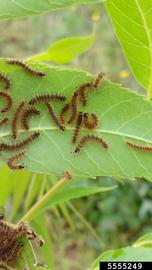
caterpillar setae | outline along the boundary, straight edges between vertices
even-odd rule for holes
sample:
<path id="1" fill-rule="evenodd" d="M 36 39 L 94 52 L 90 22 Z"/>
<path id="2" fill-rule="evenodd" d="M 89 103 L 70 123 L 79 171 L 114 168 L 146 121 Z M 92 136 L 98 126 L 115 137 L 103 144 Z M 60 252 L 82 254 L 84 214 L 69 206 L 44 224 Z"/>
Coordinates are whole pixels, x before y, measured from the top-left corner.
<path id="1" fill-rule="evenodd" d="M 27 137 L 20 141 L 12 144 L 6 143 L 0 143 L 0 151 L 13 151 L 19 149 L 20 149 L 31 142 L 35 139 L 39 137 L 40 133 L 39 132 L 35 132 L 33 133 Z"/>
<path id="2" fill-rule="evenodd" d="M 82 126 L 83 120 L 83 113 L 81 112 L 79 112 L 77 119 L 76 125 L 72 139 L 72 142 L 73 144 L 77 141 L 81 126 Z"/>
<path id="3" fill-rule="evenodd" d="M 25 154 L 26 152 L 27 151 L 23 150 L 21 151 L 10 158 L 7 163 L 9 168 L 13 170 L 19 169 L 23 169 L 26 167 L 22 164 L 17 164 L 18 160 L 20 160 Z"/>
<path id="4" fill-rule="evenodd" d="M 93 135 L 85 135 L 87 136 L 83 136 L 78 145 L 75 149 L 74 151 L 75 153 L 79 153 L 82 148 L 83 148 L 86 143 L 91 142 L 96 142 L 100 144 L 105 148 L 107 149 L 108 147 L 108 145 L 106 141 L 100 137 Z"/>
<path id="5" fill-rule="evenodd" d="M 91 113 L 90 117 L 91 115 L 91 120 L 89 120 L 89 114 L 88 113 L 84 113 L 84 124 L 86 128 L 91 129 L 91 130 L 96 128 L 98 124 L 98 118 L 96 114 L 95 113 Z"/>
<path id="6" fill-rule="evenodd" d="M 62 123 L 63 125 L 65 121 L 64 117 L 65 119 L 65 115 L 68 111 L 70 107 L 70 104 L 69 103 L 65 105 L 62 109 L 60 115 L 60 120 Z"/>
<path id="7" fill-rule="evenodd" d="M 6 103 L 5 107 L 1 109 L 1 112 L 4 113 L 9 111 L 13 103 L 13 100 L 11 96 L 7 93 L 0 91 L 0 97 L 4 98 L 6 102 Z"/>
<path id="8" fill-rule="evenodd" d="M 2 81 L 6 84 L 5 85 L 4 89 L 6 90 L 10 88 L 11 86 L 11 82 L 9 78 L 3 73 L 0 72 L 0 81 Z"/>
<path id="9" fill-rule="evenodd" d="M 25 101 L 24 100 L 20 102 L 15 112 L 14 113 L 12 120 L 12 138 L 15 139 L 17 138 L 17 129 L 18 121 L 21 115 L 21 113 L 25 105 Z"/>
<path id="10" fill-rule="evenodd" d="M 8 122 L 8 118 L 7 117 L 1 120 L 0 121 L 0 127 L 1 127 Z"/>
<path id="11" fill-rule="evenodd" d="M 9 64 L 16 65 L 21 67 L 25 70 L 30 74 L 34 76 L 42 77 L 45 76 L 45 72 L 40 71 L 35 69 L 29 65 L 24 62 L 24 61 L 17 59 L 10 59 L 6 62 Z"/>
<path id="12" fill-rule="evenodd" d="M 28 125 L 29 117 L 32 115 L 40 115 L 40 111 L 35 108 L 30 108 L 26 110 L 23 112 L 23 113 L 21 121 L 22 127 L 23 129 L 28 130 L 29 128 L 29 123 Z"/>
<path id="13" fill-rule="evenodd" d="M 29 102 L 30 105 L 34 105 L 35 103 L 42 102 L 49 102 L 50 100 L 53 101 L 51 100 L 60 101 L 65 101 L 66 97 L 60 94 L 54 93 L 56 94 L 40 94 L 31 99 Z"/>
<path id="14" fill-rule="evenodd" d="M 149 151 L 147 152 L 152 151 L 152 146 L 150 145 L 143 145 L 135 143 L 129 141 L 125 142 L 127 143 L 127 145 L 133 148 L 143 151 Z"/>
<path id="15" fill-rule="evenodd" d="M 57 116 L 52 104 L 45 102 L 47 103 L 45 103 L 52 118 L 57 126 L 63 131 L 65 130 L 65 128 L 63 124 L 61 122 L 58 116 Z"/>

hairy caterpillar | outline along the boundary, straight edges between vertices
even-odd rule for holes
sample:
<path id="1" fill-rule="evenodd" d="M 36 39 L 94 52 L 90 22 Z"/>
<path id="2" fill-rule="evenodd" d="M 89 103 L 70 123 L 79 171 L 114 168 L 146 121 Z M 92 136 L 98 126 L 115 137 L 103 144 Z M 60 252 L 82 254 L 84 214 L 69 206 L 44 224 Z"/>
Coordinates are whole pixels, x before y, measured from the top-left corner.
<path id="1" fill-rule="evenodd" d="M 4 113 L 9 111 L 13 103 L 13 99 L 12 98 L 8 93 L 2 92 L 0 90 L 0 97 L 4 98 L 6 102 L 6 103 L 5 107 L 1 109 L 1 112 Z"/>
<path id="2" fill-rule="evenodd" d="M 56 113 L 52 105 L 52 104 L 45 102 L 47 103 L 45 103 L 52 118 L 57 126 L 63 131 L 65 130 L 65 128 L 56 114 Z"/>
<path id="3" fill-rule="evenodd" d="M 13 144 L 5 143 L 0 143 L 0 151 L 13 151 L 21 148 L 33 141 L 35 139 L 39 137 L 40 133 L 38 132 L 34 132 L 34 133 L 30 135 L 24 139 L 20 141 Z"/>
<path id="4" fill-rule="evenodd" d="M 83 122 L 83 114 L 81 111 L 78 115 L 76 125 L 72 139 L 72 143 L 74 144 L 77 140 L 80 130 L 81 127 Z"/>
<path id="5" fill-rule="evenodd" d="M 17 59 L 10 59 L 6 62 L 9 64 L 16 65 L 21 67 L 25 70 L 30 74 L 34 76 L 42 77 L 45 76 L 45 72 L 39 71 L 35 69 L 29 65 L 24 62 L 24 61 Z"/>
<path id="6" fill-rule="evenodd" d="M 91 129 L 91 130 L 96 128 L 98 124 L 98 118 L 96 114 L 95 113 L 91 113 L 90 117 L 91 115 L 91 120 L 89 120 L 89 114 L 88 113 L 84 113 L 84 124 L 86 128 Z"/>
<path id="7" fill-rule="evenodd" d="M 6 84 L 5 85 L 4 89 L 6 90 L 10 88 L 11 86 L 11 82 L 9 78 L 3 73 L 0 72 L 0 81 L 2 81 Z"/>
<path id="8" fill-rule="evenodd" d="M 133 148 L 143 151 L 152 151 L 152 146 L 150 145 L 143 145 L 135 143 L 129 141 L 125 142 L 127 143 L 127 145 Z"/>
<path id="9" fill-rule="evenodd" d="M 8 122 L 8 118 L 7 117 L 1 120 L 0 121 L 0 127 L 1 127 Z"/>
<path id="10" fill-rule="evenodd" d="M 65 118 L 64 120 L 65 115 L 68 111 L 70 107 L 70 104 L 69 103 L 65 105 L 62 109 L 60 115 L 60 120 L 64 125 Z"/>
<path id="11" fill-rule="evenodd" d="M 86 143 L 91 142 L 96 142 L 100 144 L 105 148 L 107 149 L 108 147 L 108 145 L 106 141 L 105 141 L 100 137 L 93 135 L 85 135 L 87 136 L 83 136 L 78 145 L 75 149 L 74 151 L 75 153 L 79 153 L 82 148 L 83 148 Z"/>
<path id="12" fill-rule="evenodd" d="M 17 127 L 19 118 L 23 109 L 25 105 L 25 101 L 21 101 L 18 106 L 15 112 L 14 113 L 12 121 L 12 138 L 15 139 L 17 138 Z"/>
<path id="13" fill-rule="evenodd" d="M 66 97 L 60 94 L 56 94 L 58 93 L 54 94 L 41 94 L 36 96 L 29 101 L 30 106 L 31 105 L 34 105 L 35 103 L 42 102 L 49 102 L 50 100 L 61 101 L 65 101 Z"/>
<path id="14" fill-rule="evenodd" d="M 7 163 L 9 168 L 13 170 L 20 169 L 22 169 L 26 167 L 22 164 L 17 164 L 18 159 L 19 160 L 25 155 L 26 151 L 24 150 L 21 151 L 15 155 L 10 158 Z"/>
<path id="15" fill-rule="evenodd" d="M 35 108 L 30 108 L 26 110 L 23 112 L 23 113 L 21 121 L 22 127 L 23 129 L 28 130 L 29 128 L 29 126 L 28 121 L 30 116 L 33 115 L 40 115 L 40 111 L 39 111 Z"/>

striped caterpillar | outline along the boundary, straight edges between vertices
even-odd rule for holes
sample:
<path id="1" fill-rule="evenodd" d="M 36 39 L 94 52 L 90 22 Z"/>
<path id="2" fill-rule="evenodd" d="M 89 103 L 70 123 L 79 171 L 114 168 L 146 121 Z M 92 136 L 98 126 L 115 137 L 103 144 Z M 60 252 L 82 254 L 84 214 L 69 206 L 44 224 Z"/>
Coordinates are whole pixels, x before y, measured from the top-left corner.
<path id="1" fill-rule="evenodd" d="M 47 103 L 45 103 L 52 118 L 57 126 L 63 131 L 65 130 L 65 128 L 56 114 L 56 113 L 52 105 L 52 104 L 45 102 Z"/>
<path id="2" fill-rule="evenodd" d="M 95 113 L 91 113 L 90 117 L 91 115 L 91 120 L 89 120 L 89 114 L 88 113 L 84 113 L 84 123 L 85 127 L 91 130 L 96 128 L 98 124 L 98 118 L 96 114 Z"/>
<path id="3" fill-rule="evenodd" d="M 12 98 L 8 93 L 2 92 L 0 90 L 0 97 L 4 98 L 6 102 L 6 103 L 5 107 L 1 109 L 1 112 L 4 113 L 9 111 L 13 103 L 13 99 Z"/>
<path id="4" fill-rule="evenodd" d="M 81 111 L 78 115 L 76 125 L 72 139 L 72 143 L 74 144 L 77 140 L 79 134 L 83 121 L 83 114 Z"/>
<path id="5" fill-rule="evenodd" d="M 18 159 L 19 161 L 25 154 L 26 152 L 27 151 L 23 150 L 21 151 L 10 158 L 7 163 L 9 168 L 13 170 L 22 169 L 23 169 L 26 167 L 22 164 L 17 164 Z"/>
<path id="6" fill-rule="evenodd" d="M 42 77 L 45 76 L 45 72 L 39 71 L 35 69 L 29 65 L 24 62 L 24 61 L 17 59 L 10 59 L 6 62 L 9 64 L 16 65 L 21 67 L 30 74 L 34 76 Z"/>
<path id="7" fill-rule="evenodd" d="M 4 125 L 8 122 L 8 118 L 7 117 L 1 120 L 0 121 L 0 127 L 2 127 Z"/>
<path id="8" fill-rule="evenodd" d="M 0 143 L 0 151 L 13 151 L 21 148 L 33 141 L 35 139 L 39 137 L 40 133 L 38 132 L 34 132 L 34 133 L 30 135 L 22 140 L 13 144 L 5 143 Z"/>
<path id="9" fill-rule="evenodd" d="M 60 115 L 60 120 L 63 125 L 65 121 L 64 117 L 65 119 L 65 114 L 67 113 L 70 108 L 70 104 L 69 103 L 65 105 L 62 109 Z"/>
<path id="10" fill-rule="evenodd" d="M 2 81 L 6 84 L 5 85 L 4 89 L 6 90 L 10 88 L 11 86 L 11 82 L 9 78 L 3 73 L 0 73 L 0 81 Z"/>
<path id="11" fill-rule="evenodd" d="M 15 139 L 17 138 L 17 129 L 18 121 L 20 117 L 22 111 L 25 105 L 25 101 L 21 101 L 18 106 L 13 116 L 12 123 L 12 138 Z"/>
<path id="12" fill-rule="evenodd" d="M 39 111 L 35 108 L 30 108 L 26 110 L 23 112 L 23 113 L 21 121 L 22 127 L 23 129 L 28 130 L 29 130 L 29 126 L 28 121 L 30 116 L 33 115 L 40 115 L 40 111 Z"/>
<path id="13" fill-rule="evenodd" d="M 81 101 L 84 107 L 87 103 L 87 94 L 86 90 L 94 88 L 96 89 L 99 85 L 102 79 L 103 79 L 104 73 L 101 72 L 95 80 L 90 82 L 82 83 L 77 90 L 73 93 L 70 104 L 71 110 L 72 111 L 71 114 L 70 118 L 69 118 L 67 123 L 69 124 L 73 122 L 75 119 L 77 115 L 77 104 L 79 96 Z"/>
<path id="14" fill-rule="evenodd" d="M 29 101 L 29 105 L 34 105 L 35 103 L 42 102 L 49 102 L 50 100 L 53 101 L 51 100 L 60 101 L 65 101 L 66 97 L 60 94 L 56 94 L 58 93 L 54 94 L 41 94 L 36 96 Z"/>
<path id="15" fill-rule="evenodd" d="M 93 135 L 85 135 L 87 136 L 83 136 L 78 145 L 75 149 L 74 151 L 75 153 L 79 153 L 81 149 L 85 146 L 86 143 L 91 142 L 96 142 L 100 144 L 105 148 L 107 149 L 108 147 L 108 145 L 106 141 L 100 137 Z"/>
<path id="16" fill-rule="evenodd" d="M 149 151 L 147 152 L 152 151 L 152 146 L 150 145 L 143 145 L 135 143 L 128 141 L 126 142 L 128 146 L 142 151 Z"/>

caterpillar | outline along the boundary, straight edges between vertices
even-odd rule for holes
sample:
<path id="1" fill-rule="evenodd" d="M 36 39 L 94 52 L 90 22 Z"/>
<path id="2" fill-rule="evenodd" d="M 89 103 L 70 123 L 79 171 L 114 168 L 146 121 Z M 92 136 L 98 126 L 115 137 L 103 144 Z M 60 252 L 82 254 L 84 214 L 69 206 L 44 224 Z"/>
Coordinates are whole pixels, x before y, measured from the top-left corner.
<path id="1" fill-rule="evenodd" d="M 11 82 L 9 78 L 3 73 L 0 73 L 0 81 L 2 81 L 6 84 L 5 85 L 4 89 L 6 90 L 10 88 L 11 86 Z"/>
<path id="2" fill-rule="evenodd" d="M 42 77 L 46 75 L 45 72 L 39 71 L 35 69 L 29 65 L 24 62 L 24 61 L 17 59 L 10 59 L 6 62 L 9 64 L 16 65 L 21 67 L 30 74 L 34 76 Z"/>
<path id="3" fill-rule="evenodd" d="M 80 130 L 81 127 L 83 122 L 83 113 L 81 112 L 79 112 L 77 119 L 76 125 L 72 139 L 72 143 L 74 144 L 77 140 Z"/>
<path id="4" fill-rule="evenodd" d="M 23 113 L 21 121 L 22 127 L 23 129 L 28 130 L 29 128 L 29 126 L 28 121 L 30 116 L 33 115 L 40 115 L 40 111 L 35 108 L 30 108 L 26 110 L 23 112 Z"/>
<path id="5" fill-rule="evenodd" d="M 64 119 L 65 115 L 68 111 L 70 107 L 70 104 L 69 103 L 65 105 L 62 109 L 60 115 L 60 120 L 63 125 L 64 123 Z"/>
<path id="6" fill-rule="evenodd" d="M 30 100 L 29 103 L 29 105 L 33 105 L 38 102 L 49 102 L 50 100 L 61 101 L 65 101 L 66 97 L 60 94 L 56 94 L 58 93 L 54 94 L 42 94 L 38 95 Z"/>
<path id="7" fill-rule="evenodd" d="M 24 100 L 20 102 L 15 112 L 14 113 L 12 121 L 12 138 L 15 139 L 17 138 L 17 127 L 19 118 L 22 111 L 25 105 L 25 101 Z"/>
<path id="8" fill-rule="evenodd" d="M 1 127 L 8 122 L 8 118 L 7 117 L 1 120 L 0 121 L 0 127 Z"/>
<path id="9" fill-rule="evenodd" d="M 95 129 L 97 127 L 98 123 L 98 118 L 96 114 L 95 113 L 91 113 L 91 116 L 92 120 L 89 120 L 89 116 L 88 113 L 84 113 L 84 124 L 86 128 L 91 129 Z"/>
<path id="10" fill-rule="evenodd" d="M 1 112 L 4 113 L 9 111 L 13 103 L 13 100 L 11 96 L 7 93 L 0 91 L 0 97 L 4 98 L 6 100 L 6 104 L 4 108 L 1 109 Z"/>
<path id="11" fill-rule="evenodd" d="M 13 270 L 15 269 L 11 268 L 2 262 L 0 262 L 0 268 L 4 270 Z"/>
<path id="12" fill-rule="evenodd" d="M 78 90 L 80 95 L 80 99 L 84 107 L 85 105 L 86 107 L 87 101 L 87 95 L 86 90 L 89 88 L 93 88 L 94 86 L 93 81 L 89 82 L 81 84 Z"/>
<path id="13" fill-rule="evenodd" d="M 64 125 L 62 124 L 60 120 L 56 114 L 56 113 L 52 105 L 51 104 L 46 102 L 47 103 L 45 103 L 47 107 L 49 112 L 55 123 L 63 132 L 65 129 Z"/>
<path id="14" fill-rule="evenodd" d="M 131 142 L 132 141 L 127 141 L 127 143 L 126 141 L 127 145 L 133 148 L 143 151 L 152 151 L 152 146 L 150 145 L 143 145 Z"/>
<path id="15" fill-rule="evenodd" d="M 17 164 L 18 159 L 19 161 L 25 154 L 26 152 L 27 151 L 23 150 L 21 151 L 10 158 L 7 163 L 8 167 L 13 170 L 19 169 L 23 169 L 26 167 L 22 164 Z"/>
<path id="16" fill-rule="evenodd" d="M 35 139 L 39 137 L 40 133 L 38 132 L 34 132 L 34 133 L 30 135 L 24 139 L 20 141 L 13 144 L 5 143 L 0 143 L 0 151 L 13 151 L 21 148 L 33 141 Z"/>
<path id="17" fill-rule="evenodd" d="M 87 135 L 83 137 L 82 138 L 79 143 L 77 147 L 76 147 L 74 151 L 75 153 L 79 153 L 80 151 L 86 143 L 94 141 L 100 144 L 105 148 L 107 149 L 108 147 L 108 145 L 106 141 L 104 141 L 104 139 L 100 137 L 93 135 Z"/>
<path id="18" fill-rule="evenodd" d="M 72 109 L 71 115 L 67 122 L 68 124 L 72 123 L 75 119 L 77 115 L 77 99 L 79 96 L 79 92 L 77 91 L 75 91 L 71 99 L 70 105 L 71 111 Z"/>
<path id="19" fill-rule="evenodd" d="M 95 80 L 94 84 L 94 88 L 97 88 L 98 87 L 100 83 L 103 79 L 105 75 L 102 71 L 100 74 L 99 72 L 99 74 Z"/>

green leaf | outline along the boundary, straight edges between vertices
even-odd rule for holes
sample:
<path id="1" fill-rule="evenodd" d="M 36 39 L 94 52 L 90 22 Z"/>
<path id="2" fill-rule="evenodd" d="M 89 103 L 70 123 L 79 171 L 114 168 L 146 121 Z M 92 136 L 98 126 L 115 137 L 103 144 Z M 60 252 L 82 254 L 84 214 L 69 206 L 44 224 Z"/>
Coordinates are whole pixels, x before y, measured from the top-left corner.
<path id="1" fill-rule="evenodd" d="M 78 36 L 66 38 L 59 40 L 52 44 L 47 51 L 41 54 L 30 57 L 29 59 L 40 60 L 52 61 L 57 64 L 62 64 L 71 62 L 73 59 L 77 57 L 81 54 L 88 50 L 93 44 L 95 37 L 95 35 L 93 34 L 85 37 L 80 37 Z"/>
<path id="2" fill-rule="evenodd" d="M 81 181 L 82 184 L 79 184 L 78 186 L 72 183 L 66 185 L 65 188 L 64 187 L 62 191 L 60 191 L 50 198 L 43 208 L 44 209 L 39 209 L 37 213 L 43 211 L 60 203 L 69 201 L 69 200 L 78 198 L 95 194 L 102 192 L 105 192 L 110 191 L 117 187 L 118 186 L 106 187 L 102 187 L 91 185 L 88 182 L 87 186 L 83 186 L 83 182 Z"/>
<path id="3" fill-rule="evenodd" d="M 7 167 L 3 165 L 1 169 L 0 170 L 0 207 L 1 205 L 5 206 L 7 201 L 8 197 L 12 191 L 13 189 L 14 183 L 13 183 L 10 171 Z"/>
<path id="4" fill-rule="evenodd" d="M 96 267 L 99 266 L 99 262 L 102 261 L 133 261 L 137 262 L 144 261 L 151 261 L 152 257 L 152 249 L 150 248 L 138 248 L 130 247 L 127 247 L 123 248 L 115 250 L 110 250 L 103 253 L 95 260 L 91 266 L 90 270 L 95 270 Z"/>
<path id="5" fill-rule="evenodd" d="M 101 2 L 101 0 L 58 0 L 56 1 L 52 0 L 46 1 L 36 0 L 38 1 L 30 0 L 16 0 L 14 1 L 6 0 L 4 1 L 0 1 L 0 18 L 1 20 L 5 19 L 20 18 L 31 16 L 34 16 L 45 13 L 55 10 L 63 8 L 65 8 L 74 4 L 83 4 Z"/>
<path id="6" fill-rule="evenodd" d="M 152 233 L 148 233 L 144 235 L 137 240 L 133 245 L 135 247 L 145 247 L 152 248 Z"/>
<path id="7" fill-rule="evenodd" d="M 131 68 L 138 82 L 147 90 L 150 99 L 152 96 L 152 48 L 151 50 L 152 44 L 152 36 L 151 32 L 152 26 L 152 2 L 148 1 L 128 0 L 130 1 L 122 0 L 106 0 L 105 5 L 112 21 L 114 27 L 119 40 Z"/>
<path id="8" fill-rule="evenodd" d="M 75 125 L 66 125 L 66 129 L 64 132 L 58 129 L 52 120 L 44 104 L 36 106 L 41 112 L 41 116 L 29 119 L 30 128 L 29 132 L 19 129 L 19 140 L 36 131 L 40 131 L 40 137 L 27 146 L 27 155 L 23 158 L 23 162 L 29 170 L 38 173 L 42 173 L 50 175 L 55 174 L 60 178 L 65 170 L 71 170 L 74 178 L 95 178 L 95 176 L 109 176 L 125 178 L 143 177 L 150 180 L 152 179 L 151 152 L 145 152 L 130 148 L 126 143 L 127 140 L 146 145 L 152 144 L 152 130 L 150 129 L 152 116 L 152 105 L 140 95 L 132 92 L 127 89 L 108 81 L 104 81 L 99 89 L 89 91 L 88 103 L 86 107 L 80 107 L 79 109 L 84 112 L 95 112 L 99 118 L 99 124 L 97 129 L 92 132 L 84 128 L 81 130 L 80 139 L 83 135 L 94 134 L 103 137 L 107 142 L 109 146 L 108 150 L 95 143 L 87 143 L 78 155 L 74 153 L 75 146 L 72 145 L 71 140 Z M 39 93 L 47 93 L 56 92 L 64 94 L 67 98 L 67 102 L 69 102 L 73 91 L 83 82 L 92 80 L 92 76 L 85 72 L 76 69 L 56 67 L 51 67 L 47 65 L 35 62 L 29 62 L 36 68 L 45 71 L 47 75 L 42 78 L 36 78 L 31 76 L 19 67 L 7 64 L 5 60 L 0 60 L 0 70 L 6 73 L 11 78 L 12 84 L 11 94 L 14 100 L 14 111 L 21 98 L 27 100 Z M 10 126 L 6 126 L 0 129 L 0 141 L 12 143 Z M 59 114 L 64 103 L 55 102 L 53 103 L 56 113 Z M 1 160 L 6 161 L 13 153 L 1 151 Z M 8 116 L 11 122 L 13 110 Z M 2 107 L 2 99 L 0 105 Z"/>

